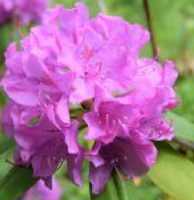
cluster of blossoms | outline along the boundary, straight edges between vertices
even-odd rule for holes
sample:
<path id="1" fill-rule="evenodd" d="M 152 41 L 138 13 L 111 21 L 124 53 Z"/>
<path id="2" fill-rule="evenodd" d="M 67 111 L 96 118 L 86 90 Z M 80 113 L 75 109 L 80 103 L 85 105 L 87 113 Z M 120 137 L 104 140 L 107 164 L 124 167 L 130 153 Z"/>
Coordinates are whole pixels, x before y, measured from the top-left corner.
<path id="1" fill-rule="evenodd" d="M 24 0 L 0 0 L 0 25 L 3 24 L 8 21 L 12 20 L 19 21 L 23 24 L 27 24 L 32 21 L 38 22 L 41 21 L 42 13 L 47 10 L 46 9 L 48 2 L 48 0 L 28 0 L 30 1 Z"/>
<path id="2" fill-rule="evenodd" d="M 6 53 L 6 71 L 2 80 L 1 84 L 10 101 L 5 108 L 2 118 L 3 127 L 7 134 L 14 138 L 17 144 L 15 155 L 15 164 L 32 167 L 34 176 L 44 180 L 47 186 L 51 188 L 51 177 L 64 160 L 67 164 L 67 170 L 72 181 L 78 185 L 82 184 L 81 172 L 83 160 L 87 159 L 90 163 L 89 179 L 91 183 L 93 193 L 97 194 L 102 191 L 111 173 L 115 170 L 130 178 L 145 174 L 156 160 L 157 151 L 152 141 L 169 140 L 173 137 L 173 131 L 170 124 L 164 120 L 164 113 L 179 104 L 172 87 L 177 77 L 173 62 L 167 60 L 163 66 L 154 59 L 141 57 L 139 54 L 142 48 L 149 39 L 149 32 L 139 25 L 129 23 L 118 17 L 112 17 L 100 14 L 90 20 L 88 11 L 84 4 L 79 3 L 72 9 L 66 9 L 61 6 L 48 10 L 44 16 L 42 24 L 31 29 L 29 36 L 23 39 L 19 47 L 14 43 L 10 44 Z M 94 142 L 91 150 L 86 150 L 78 143 L 78 134 L 81 129 L 85 130 L 84 140 Z"/>
<path id="3" fill-rule="evenodd" d="M 46 187 L 45 186 L 43 181 L 41 180 L 34 186 L 27 191 L 20 199 L 21 200 L 60 200 L 61 194 L 61 190 L 58 183 L 54 178 L 53 181 L 53 186 L 52 190 L 51 190 Z"/>

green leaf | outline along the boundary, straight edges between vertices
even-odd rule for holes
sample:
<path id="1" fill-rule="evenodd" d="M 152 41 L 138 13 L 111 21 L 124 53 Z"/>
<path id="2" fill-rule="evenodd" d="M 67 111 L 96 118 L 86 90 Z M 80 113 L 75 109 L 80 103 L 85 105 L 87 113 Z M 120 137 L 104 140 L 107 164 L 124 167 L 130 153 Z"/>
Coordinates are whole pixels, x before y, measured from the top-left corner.
<path id="1" fill-rule="evenodd" d="M 32 172 L 31 169 L 27 168 L 25 168 L 13 167 L 4 178 L 0 185 L 0 197 L 3 197 L 3 200 L 12 200 L 18 198 L 22 195 L 32 186 L 37 182 L 37 179 L 33 178 Z"/>
<path id="2" fill-rule="evenodd" d="M 175 114 L 171 112 L 168 112 L 166 115 L 166 117 L 168 121 L 173 120 L 173 123 L 172 124 L 175 130 L 175 135 L 178 139 L 179 138 L 186 140 L 190 142 L 194 142 L 194 124 L 193 124 L 184 118 Z"/>
<path id="3" fill-rule="evenodd" d="M 166 193 L 175 198 L 178 200 L 193 200 L 194 178 L 194 164 L 190 161 L 175 151 L 169 148 L 165 148 L 167 149 L 160 149 L 159 151 L 159 155 L 156 163 L 153 167 L 148 174 L 148 175 L 153 182 Z"/>
<path id="4" fill-rule="evenodd" d="M 15 143 L 11 138 L 7 138 L 3 139 L 0 143 L 0 155 L 4 153 L 10 149 L 14 147 Z"/>

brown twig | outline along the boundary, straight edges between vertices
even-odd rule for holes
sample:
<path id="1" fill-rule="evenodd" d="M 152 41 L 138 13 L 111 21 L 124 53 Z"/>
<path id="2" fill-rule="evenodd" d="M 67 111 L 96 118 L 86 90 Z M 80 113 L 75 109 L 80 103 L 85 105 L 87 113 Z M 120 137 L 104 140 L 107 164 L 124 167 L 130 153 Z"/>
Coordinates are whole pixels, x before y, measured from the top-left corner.
<path id="1" fill-rule="evenodd" d="M 158 50 L 155 38 L 153 27 L 152 19 L 149 6 L 149 0 L 143 0 L 145 14 L 146 16 L 147 25 L 150 33 L 151 39 L 151 43 L 153 55 L 153 57 L 157 58 Z"/>

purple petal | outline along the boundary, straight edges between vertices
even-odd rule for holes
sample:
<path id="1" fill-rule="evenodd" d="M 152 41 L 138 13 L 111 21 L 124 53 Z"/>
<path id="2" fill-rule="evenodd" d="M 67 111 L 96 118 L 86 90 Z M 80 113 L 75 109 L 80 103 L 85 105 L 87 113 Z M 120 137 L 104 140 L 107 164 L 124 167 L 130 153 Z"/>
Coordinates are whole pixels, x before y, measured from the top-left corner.
<path id="1" fill-rule="evenodd" d="M 60 187 L 56 179 L 53 179 L 52 182 L 53 182 L 52 185 L 53 185 L 52 190 L 46 187 L 43 181 L 41 180 L 34 186 L 28 190 L 26 194 L 21 198 L 24 200 L 30 200 L 34 199 L 39 198 L 42 200 L 59 200 L 62 192 Z"/>
<path id="2" fill-rule="evenodd" d="M 4 108 L 2 113 L 1 120 L 2 127 L 3 129 L 6 133 L 7 134 L 11 136 L 13 135 L 14 131 L 14 124 L 13 120 L 11 116 L 11 111 L 13 107 L 13 104 L 12 103 L 8 103 Z"/>
<path id="3" fill-rule="evenodd" d="M 89 140 L 92 139 L 96 139 L 105 135 L 106 133 L 101 124 L 100 120 L 95 112 L 89 112 L 84 115 L 84 119 L 87 124 L 88 124 L 88 128 L 89 128 L 88 132 L 85 136 L 85 139 Z"/>
<path id="4" fill-rule="evenodd" d="M 61 121 L 61 122 L 65 124 L 69 124 L 70 122 L 69 108 L 68 105 L 68 99 L 64 97 L 62 97 L 58 103 L 56 107 L 56 113 L 58 117 Z"/>
<path id="5" fill-rule="evenodd" d="M 103 158 L 99 155 L 99 151 L 101 147 L 101 144 L 99 143 L 95 143 L 91 151 L 85 154 L 85 158 L 86 158 L 91 162 L 92 162 L 95 167 L 98 167 L 104 164 L 104 162 Z"/>
<path id="6" fill-rule="evenodd" d="M 27 77 L 32 77 L 36 78 L 43 77 L 44 72 L 44 68 L 43 63 L 42 64 L 38 57 L 38 56 L 35 55 L 31 53 L 32 54 L 28 53 L 29 54 L 25 53 L 27 54 L 23 54 L 23 67 L 24 73 L 25 73 Z"/>
<path id="7" fill-rule="evenodd" d="M 108 164 L 105 164 L 101 166 L 97 167 L 96 167 L 92 164 L 90 164 L 90 175 L 89 173 L 90 182 L 92 185 L 92 191 L 94 194 L 98 194 L 101 193 L 107 182 L 109 177 L 112 170 L 112 166 Z"/>
<path id="8" fill-rule="evenodd" d="M 81 148 L 78 154 L 69 154 L 67 157 L 67 168 L 69 176 L 72 181 L 79 186 L 83 185 L 82 184 L 82 165 L 84 158 L 84 150 L 82 149 Z"/>
<path id="9" fill-rule="evenodd" d="M 112 163 L 113 165 L 117 167 L 125 174 L 130 177 L 139 176 L 144 175 L 149 169 L 153 164 L 155 161 L 157 152 L 155 147 L 154 146 L 151 142 L 145 139 L 141 135 L 134 132 L 134 133 L 131 134 L 131 138 L 117 138 L 111 143 L 101 148 L 100 153 L 100 154 L 108 163 Z"/>
<path id="10" fill-rule="evenodd" d="M 66 129 L 65 134 L 65 140 L 68 150 L 68 151 L 70 154 L 74 154 L 79 153 L 79 148 L 80 150 L 78 142 L 78 126 L 79 126 L 78 122 L 74 121 L 69 128 Z"/>
<path id="11" fill-rule="evenodd" d="M 163 81 L 166 85 L 171 86 L 173 86 L 178 76 L 178 72 L 176 70 L 174 63 L 171 61 L 167 61 L 169 60 L 165 61 L 165 65 L 163 73 Z"/>

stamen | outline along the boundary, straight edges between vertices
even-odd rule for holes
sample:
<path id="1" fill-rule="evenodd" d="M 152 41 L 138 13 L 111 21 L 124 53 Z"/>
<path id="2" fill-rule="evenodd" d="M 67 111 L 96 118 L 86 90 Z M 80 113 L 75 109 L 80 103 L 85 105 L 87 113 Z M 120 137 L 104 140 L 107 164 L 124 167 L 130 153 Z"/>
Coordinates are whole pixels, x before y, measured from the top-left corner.
<path id="1" fill-rule="evenodd" d="M 85 46 L 82 54 L 83 54 L 83 56 L 86 61 L 87 63 L 93 55 L 93 51 L 94 53 L 93 49 L 91 49 L 87 46 Z"/>
<path id="2" fill-rule="evenodd" d="M 60 160 L 62 161 L 60 161 L 58 166 L 57 169 L 57 170 L 61 168 L 59 167 L 61 167 L 63 163 L 63 159 Z"/>
<path id="3" fill-rule="evenodd" d="M 55 85 L 52 79 L 48 76 L 44 76 L 40 78 L 40 81 L 44 84 L 50 86 L 51 86 Z"/>
<path id="4" fill-rule="evenodd" d="M 129 180 L 129 177 L 126 176 L 119 171 L 116 165 L 114 165 L 114 169 L 115 169 L 121 181 L 125 182 Z"/>
<path id="5" fill-rule="evenodd" d="M 95 65 L 96 66 L 97 64 L 98 70 L 97 68 L 97 72 L 93 73 L 92 74 L 89 69 L 88 71 L 86 70 L 84 74 L 86 75 L 84 76 L 98 76 L 100 74 L 102 67 L 102 62 L 100 62 Z M 91 66 L 91 68 L 89 64 L 89 68 L 93 69 L 95 67 Z M 101 78 L 104 79 L 104 75 L 102 73 Z"/>
<path id="6" fill-rule="evenodd" d="M 125 91 L 114 91 L 112 94 L 113 97 L 123 97 L 127 96 L 130 92 L 134 91 L 134 87 L 130 86 L 128 88 L 127 87 Z"/>
<path id="7" fill-rule="evenodd" d="M 21 29 L 21 24 L 18 20 L 17 25 L 17 29 L 20 37 L 23 39 L 25 36 Z"/>
<path id="8" fill-rule="evenodd" d="M 47 156 L 46 159 L 49 167 L 52 168 L 52 164 L 50 159 L 51 158 Z"/>
<path id="9" fill-rule="evenodd" d="M 124 156 L 124 160 L 127 161 L 128 160 L 127 156 Z"/>

